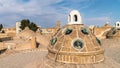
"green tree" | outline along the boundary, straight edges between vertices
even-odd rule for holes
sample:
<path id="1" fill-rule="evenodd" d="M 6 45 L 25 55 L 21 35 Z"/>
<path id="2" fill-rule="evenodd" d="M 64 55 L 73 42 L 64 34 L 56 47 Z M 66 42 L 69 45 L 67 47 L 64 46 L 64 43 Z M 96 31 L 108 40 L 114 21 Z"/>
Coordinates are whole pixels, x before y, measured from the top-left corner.
<path id="1" fill-rule="evenodd" d="M 28 27 L 30 23 L 29 19 L 24 19 L 21 21 L 21 26 L 19 27 L 23 30 L 26 28 L 24 27 Z"/>
<path id="2" fill-rule="evenodd" d="M 34 30 L 32 31 L 36 32 L 38 28 L 36 24 L 34 22 L 30 22 L 30 20 L 28 19 L 24 19 L 21 21 L 21 26 L 19 27 L 23 30 L 26 28 L 24 27 L 29 27 L 29 29 Z"/>
<path id="3" fill-rule="evenodd" d="M 33 22 L 32 21 L 29 25 L 29 28 L 35 32 L 36 32 L 38 28 L 36 24 Z"/>
<path id="4" fill-rule="evenodd" d="M 0 24 L 0 32 L 2 30 L 3 26 L 4 25 Z"/>

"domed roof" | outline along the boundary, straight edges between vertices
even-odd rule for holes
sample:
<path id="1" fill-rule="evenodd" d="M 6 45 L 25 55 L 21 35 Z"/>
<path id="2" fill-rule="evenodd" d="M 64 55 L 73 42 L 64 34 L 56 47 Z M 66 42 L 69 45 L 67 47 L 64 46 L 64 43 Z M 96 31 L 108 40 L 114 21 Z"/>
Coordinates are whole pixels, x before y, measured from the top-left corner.
<path id="1" fill-rule="evenodd" d="M 110 31 L 108 31 L 107 36 L 107 38 L 120 38 L 120 28 L 113 27 L 113 29 L 112 27 Z"/>
<path id="2" fill-rule="evenodd" d="M 108 21 L 104 26 L 105 27 L 111 27 L 111 26 Z"/>
<path id="3" fill-rule="evenodd" d="M 18 38 L 25 39 L 29 38 L 33 36 L 35 36 L 35 32 L 31 30 L 30 30 L 27 26 L 24 30 L 17 35 Z"/>
<path id="4" fill-rule="evenodd" d="M 104 60 L 104 50 L 101 46 L 100 40 L 93 35 L 93 33 L 89 30 L 90 29 L 86 27 L 82 24 L 74 23 L 76 24 L 69 24 L 65 26 L 58 31 L 59 32 L 55 34 L 51 40 L 51 43 L 49 47 L 48 48 L 48 52 L 49 50 L 48 56 L 49 58 L 54 60 L 58 62 L 69 63 L 80 64 L 84 64 L 95 63 L 100 62 Z"/>
<path id="5" fill-rule="evenodd" d="M 48 57 L 55 60 L 59 62 L 70 63 L 84 64 L 89 63 L 95 63 L 100 62 L 104 60 L 104 50 L 101 46 L 101 44 L 99 40 L 90 32 L 90 30 L 83 25 L 66 25 L 68 26 L 64 26 L 56 35 L 55 34 L 51 41 L 51 45 L 48 47 L 49 51 Z"/>

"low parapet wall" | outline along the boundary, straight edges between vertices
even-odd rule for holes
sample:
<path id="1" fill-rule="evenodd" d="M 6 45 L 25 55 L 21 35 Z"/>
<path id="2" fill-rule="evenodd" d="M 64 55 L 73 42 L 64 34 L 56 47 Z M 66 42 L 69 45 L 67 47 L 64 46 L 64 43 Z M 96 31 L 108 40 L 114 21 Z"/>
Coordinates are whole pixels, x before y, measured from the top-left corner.
<path id="1" fill-rule="evenodd" d="M 0 50 L 5 48 L 4 45 L 4 43 L 0 43 Z"/>
<path id="2" fill-rule="evenodd" d="M 10 55 L 13 55 L 21 53 L 27 53 L 40 51 L 49 51 L 45 49 L 35 48 L 37 49 L 30 49 L 26 50 L 14 51 L 8 51 L 5 53 L 0 55 L 0 58 L 2 58 L 6 57 Z"/>

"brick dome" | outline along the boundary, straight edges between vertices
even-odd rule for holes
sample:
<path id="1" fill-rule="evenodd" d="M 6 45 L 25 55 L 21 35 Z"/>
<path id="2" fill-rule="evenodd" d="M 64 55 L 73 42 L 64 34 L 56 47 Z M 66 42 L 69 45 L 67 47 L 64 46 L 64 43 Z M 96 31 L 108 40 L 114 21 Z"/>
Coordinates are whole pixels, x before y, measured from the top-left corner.
<path id="1" fill-rule="evenodd" d="M 104 60 L 104 50 L 101 46 L 101 44 L 98 38 L 95 37 L 89 29 L 90 28 L 88 28 L 84 25 L 80 23 L 81 24 L 76 23 L 78 24 L 69 24 L 65 26 L 64 26 L 55 34 L 51 40 L 51 44 L 49 45 L 48 50 L 49 51 L 48 56 L 49 58 L 54 60 L 58 62 L 68 63 L 81 64 L 85 64 L 96 63 L 100 62 Z"/>
<path id="2" fill-rule="evenodd" d="M 116 39 L 120 38 L 120 28 L 113 27 L 112 29 L 111 27 L 111 30 L 107 32 L 106 37 L 109 38 Z"/>

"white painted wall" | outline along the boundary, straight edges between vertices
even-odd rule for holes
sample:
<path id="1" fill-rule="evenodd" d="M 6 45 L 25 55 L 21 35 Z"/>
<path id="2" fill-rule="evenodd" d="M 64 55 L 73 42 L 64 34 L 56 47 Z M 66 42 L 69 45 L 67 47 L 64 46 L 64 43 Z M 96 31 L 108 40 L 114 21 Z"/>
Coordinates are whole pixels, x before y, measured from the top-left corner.
<path id="1" fill-rule="evenodd" d="M 21 31 L 20 27 L 21 23 L 20 22 L 16 22 L 16 34 L 17 34 Z"/>
<path id="2" fill-rule="evenodd" d="M 120 22 L 118 20 L 115 24 L 116 29 L 117 28 L 120 28 Z"/>
<path id="3" fill-rule="evenodd" d="M 80 14 L 78 10 L 72 10 L 68 16 L 68 24 L 82 24 L 82 22 Z"/>

